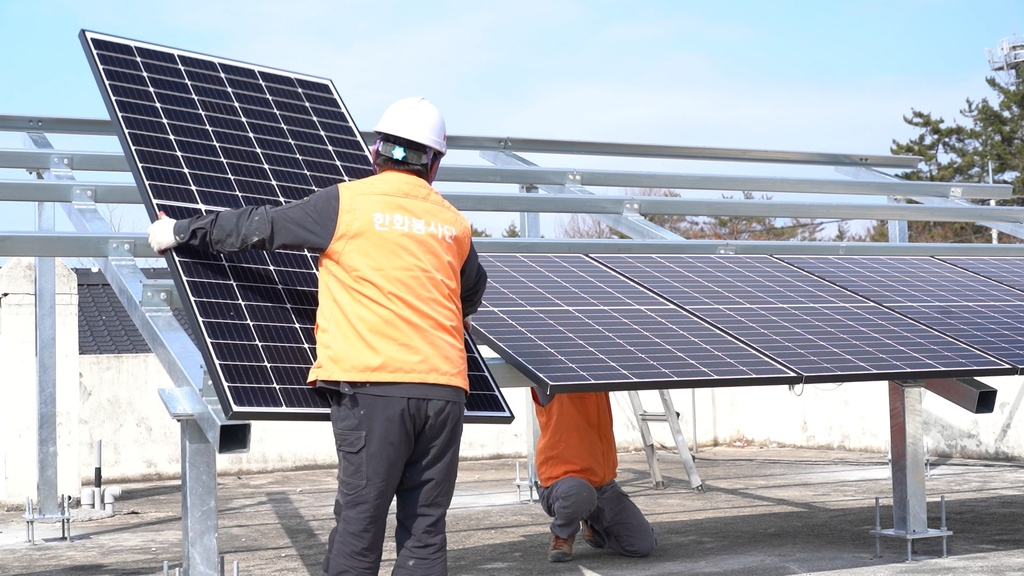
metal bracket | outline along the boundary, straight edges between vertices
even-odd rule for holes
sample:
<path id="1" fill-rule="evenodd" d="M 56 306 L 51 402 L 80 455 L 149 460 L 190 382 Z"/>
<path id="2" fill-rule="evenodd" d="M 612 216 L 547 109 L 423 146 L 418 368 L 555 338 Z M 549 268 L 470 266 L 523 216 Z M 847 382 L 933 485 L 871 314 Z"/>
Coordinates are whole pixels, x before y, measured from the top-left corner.
<path id="1" fill-rule="evenodd" d="M 626 201 L 623 206 L 622 215 L 627 216 L 640 216 L 640 203 L 636 201 Z"/>
<path id="2" fill-rule="evenodd" d="M 72 203 L 77 204 L 95 204 L 96 190 L 94 187 L 79 187 L 77 186 L 72 188 Z"/>
<path id="3" fill-rule="evenodd" d="M 203 369 L 203 382 L 202 397 L 205 399 L 210 399 L 217 400 L 216 392 L 213 386 L 212 378 L 204 364 Z"/>
<path id="4" fill-rule="evenodd" d="M 574 170 L 574 171 L 566 175 L 566 186 L 582 186 L 582 175 Z"/>
<path id="5" fill-rule="evenodd" d="M 736 247 L 732 245 L 725 245 L 717 248 L 716 253 L 720 255 L 731 255 L 736 254 Z"/>
<path id="6" fill-rule="evenodd" d="M 962 197 L 963 193 L 963 188 L 961 187 L 951 187 L 950 190 L 950 196 L 955 197 Z"/>
<path id="7" fill-rule="evenodd" d="M 142 282 L 142 292 L 141 305 L 145 308 L 162 308 L 166 307 L 173 308 L 182 306 L 173 282 L 162 280 L 155 280 Z"/>
<path id="8" fill-rule="evenodd" d="M 188 387 L 171 387 L 167 388 L 158 388 L 159 395 L 171 417 L 176 420 L 195 419 L 197 411 L 203 409 L 202 400 L 194 388 Z"/>
<path id="9" fill-rule="evenodd" d="M 50 155 L 50 170 L 71 170 L 73 169 L 71 156 L 61 155 Z"/>
<path id="10" fill-rule="evenodd" d="M 130 258 L 134 259 L 134 241 L 128 240 L 124 240 L 122 241 L 112 241 L 108 247 L 108 258 Z"/>

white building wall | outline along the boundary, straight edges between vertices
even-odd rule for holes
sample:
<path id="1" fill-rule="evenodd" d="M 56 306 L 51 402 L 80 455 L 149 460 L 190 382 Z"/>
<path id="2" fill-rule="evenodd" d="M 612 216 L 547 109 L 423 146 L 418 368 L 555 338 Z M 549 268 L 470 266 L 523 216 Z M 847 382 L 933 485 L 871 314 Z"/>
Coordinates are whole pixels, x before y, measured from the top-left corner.
<path id="1" fill-rule="evenodd" d="M 34 261 L 30 258 L 13 258 L 0 269 L 0 501 L 24 503 L 26 497 L 36 498 L 38 473 L 37 460 L 37 393 L 35 338 Z M 77 276 L 57 258 L 56 277 L 56 313 L 57 379 L 56 386 L 58 491 L 76 496 L 80 491 L 79 454 L 79 397 L 77 299 Z"/>

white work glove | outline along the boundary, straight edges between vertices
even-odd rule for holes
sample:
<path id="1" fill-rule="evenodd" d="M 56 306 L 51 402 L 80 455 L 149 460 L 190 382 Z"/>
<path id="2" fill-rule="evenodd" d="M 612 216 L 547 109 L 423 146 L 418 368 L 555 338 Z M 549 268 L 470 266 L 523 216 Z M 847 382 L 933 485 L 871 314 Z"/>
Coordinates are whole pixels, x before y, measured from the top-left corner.
<path id="1" fill-rule="evenodd" d="M 152 223 L 147 230 L 149 238 L 149 243 L 153 250 L 160 254 L 178 245 L 174 235 L 174 227 L 176 220 L 167 217 L 160 213 L 159 219 Z"/>
<path id="2" fill-rule="evenodd" d="M 468 317 L 464 317 L 463 322 L 464 329 L 467 334 L 471 331 L 471 316 L 466 316 Z"/>

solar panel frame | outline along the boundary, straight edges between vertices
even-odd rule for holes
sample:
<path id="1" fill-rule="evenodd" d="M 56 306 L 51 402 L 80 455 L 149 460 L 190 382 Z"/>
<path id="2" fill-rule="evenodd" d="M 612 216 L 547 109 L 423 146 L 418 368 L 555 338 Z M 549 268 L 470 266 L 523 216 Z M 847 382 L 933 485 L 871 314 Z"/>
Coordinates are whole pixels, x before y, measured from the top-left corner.
<path id="1" fill-rule="evenodd" d="M 582 255 L 523 254 L 485 254 L 480 257 L 489 271 L 489 287 L 480 310 L 473 318 L 477 336 L 536 384 L 550 391 L 595 391 L 784 384 L 798 384 L 800 377 L 758 352 L 738 342 L 694 316 Z"/>
<path id="2" fill-rule="evenodd" d="M 768 255 L 595 255 L 591 257 L 695 315 L 804 376 L 804 383 L 871 381 L 869 380 L 978 376 L 1011 373 L 1014 369 L 956 340 Z"/>
<path id="3" fill-rule="evenodd" d="M 151 220 L 162 212 L 175 219 L 243 206 L 282 205 L 304 198 L 315 190 L 372 174 L 368 150 L 331 80 L 83 30 L 79 36 Z M 317 253 L 301 251 L 249 252 L 220 256 L 182 247 L 168 253 L 168 265 L 179 292 L 222 408 L 229 419 L 328 420 L 330 405 L 304 381 L 316 354 L 312 332 L 317 304 Z M 474 366 L 465 422 L 510 422 L 514 417 L 469 333 L 465 338 L 468 362 Z M 478 395 L 483 385 L 491 387 L 486 396 Z"/>

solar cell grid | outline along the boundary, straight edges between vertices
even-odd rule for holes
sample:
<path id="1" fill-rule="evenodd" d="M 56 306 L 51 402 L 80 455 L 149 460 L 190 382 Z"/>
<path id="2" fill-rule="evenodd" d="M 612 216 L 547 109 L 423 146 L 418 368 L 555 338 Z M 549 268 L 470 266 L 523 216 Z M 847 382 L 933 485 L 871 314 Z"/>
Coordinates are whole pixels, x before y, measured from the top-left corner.
<path id="1" fill-rule="evenodd" d="M 886 305 L 957 304 L 966 303 L 970 304 L 1024 302 L 1024 294 L 930 257 L 836 256 L 786 256 L 781 259 L 813 274 L 841 286 L 875 302 Z"/>
<path id="2" fill-rule="evenodd" d="M 374 173 L 365 144 L 330 81 L 84 31 L 81 38 L 112 118 L 119 128 L 151 218 L 161 211 L 174 219 L 247 206 L 281 205 L 304 198 L 318 189 Z M 317 302 L 317 254 L 296 251 L 254 252 L 220 256 L 179 247 L 169 260 L 203 340 L 201 345 L 221 397 L 221 403 L 229 417 L 264 418 L 326 418 L 328 407 L 305 381 L 316 353 L 313 332 Z M 511 413 L 467 334 L 466 349 L 473 367 L 466 421 L 511 420 Z"/>
<path id="3" fill-rule="evenodd" d="M 802 375 L 808 383 L 894 378 L 979 375 L 992 372 L 1007 373 L 1007 366 L 956 341 L 769 256 L 595 255 L 595 258 Z"/>
<path id="4" fill-rule="evenodd" d="M 794 375 L 763 356 L 581 255 L 516 255 L 492 254 L 480 256 L 489 273 L 489 285 L 482 308 L 474 317 L 474 325 L 488 344 L 501 352 L 503 357 L 537 382 L 554 390 L 599 390 L 653 388 L 669 386 L 717 386 L 750 383 L 785 383 L 794 380 Z"/>
<path id="5" fill-rule="evenodd" d="M 1009 363 L 1021 372 L 1024 368 L 1024 293 L 1004 284 L 1013 285 L 1016 272 L 1011 261 L 1024 259 L 979 258 L 875 257 L 787 257 L 786 261 L 870 299 L 914 320 Z M 990 275 L 1003 284 L 984 277 Z"/>
<path id="6" fill-rule="evenodd" d="M 846 291 L 821 281 L 769 256 L 729 256 L 725 257 L 669 255 L 594 255 L 595 259 L 626 275 L 644 286 L 669 299 L 689 307 L 720 306 L 821 305 L 839 304 L 844 305 L 863 304 L 864 300 Z"/>
<path id="7" fill-rule="evenodd" d="M 942 257 L 941 260 L 993 280 L 1012 287 L 1017 290 L 1024 291 L 1024 257 L 994 257 L 984 258 L 974 257 L 970 258 L 964 257 Z"/>

